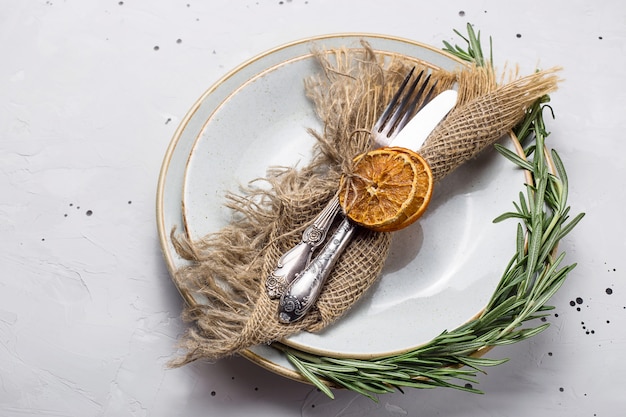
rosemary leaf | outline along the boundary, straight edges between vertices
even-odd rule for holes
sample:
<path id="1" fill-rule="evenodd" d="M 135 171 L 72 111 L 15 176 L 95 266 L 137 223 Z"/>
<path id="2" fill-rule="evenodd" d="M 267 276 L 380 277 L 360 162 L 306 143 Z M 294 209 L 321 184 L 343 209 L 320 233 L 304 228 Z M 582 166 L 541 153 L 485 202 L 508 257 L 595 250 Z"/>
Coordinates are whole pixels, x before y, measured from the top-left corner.
<path id="1" fill-rule="evenodd" d="M 359 385 L 355 384 L 348 380 L 344 378 L 338 378 L 332 374 L 327 374 L 327 378 L 338 385 L 365 396 L 375 402 L 378 402 L 378 399 L 372 395 L 368 389 L 364 389 Z M 330 398 L 334 399 L 334 395 Z"/>
<path id="2" fill-rule="evenodd" d="M 509 149 L 501 145 L 496 143 L 494 145 L 495 149 L 499 152 L 505 157 L 520 167 L 529 171 L 533 171 L 533 166 L 529 162 L 522 158 L 517 154 Z"/>
<path id="3" fill-rule="evenodd" d="M 580 221 L 584 217 L 585 213 L 580 213 L 572 220 L 561 228 L 559 235 L 558 240 L 560 240 L 572 230 Z"/>
<path id="4" fill-rule="evenodd" d="M 524 234 L 522 227 L 522 226 L 519 222 L 517 226 L 516 243 L 516 258 L 519 265 L 523 260 L 524 256 L 525 239 Z"/>
<path id="5" fill-rule="evenodd" d="M 359 370 L 357 367 L 353 367 L 333 364 L 325 363 L 316 363 L 316 369 L 323 371 L 337 373 L 355 373 Z"/>
<path id="6" fill-rule="evenodd" d="M 319 378 L 312 372 L 297 358 L 289 352 L 285 352 L 288 359 L 296 368 L 301 374 L 304 377 L 308 380 L 330 398 L 334 400 L 334 395 L 328 386 Z"/>
<path id="7" fill-rule="evenodd" d="M 501 215 L 500 215 L 493 220 L 493 223 L 499 223 L 505 220 L 511 219 L 512 218 L 516 218 L 524 220 L 526 217 L 518 212 L 508 212 Z"/>
<path id="8" fill-rule="evenodd" d="M 562 189 L 560 191 L 562 201 L 566 201 L 568 196 L 568 179 L 566 171 L 562 161 L 560 157 L 556 151 L 552 149 L 552 159 L 559 179 L 562 185 Z"/>
<path id="9" fill-rule="evenodd" d="M 457 357 L 458 361 L 463 364 L 473 368 L 483 373 L 487 373 L 479 367 L 485 367 L 496 366 L 504 363 L 510 360 L 506 358 L 504 359 L 494 359 L 475 357 Z"/>
<path id="10" fill-rule="evenodd" d="M 382 371 L 391 371 L 397 369 L 397 366 L 390 364 L 369 361 L 350 359 L 339 358 L 325 357 L 324 359 L 329 362 L 346 367 L 355 367 L 363 369 L 368 369 Z"/>

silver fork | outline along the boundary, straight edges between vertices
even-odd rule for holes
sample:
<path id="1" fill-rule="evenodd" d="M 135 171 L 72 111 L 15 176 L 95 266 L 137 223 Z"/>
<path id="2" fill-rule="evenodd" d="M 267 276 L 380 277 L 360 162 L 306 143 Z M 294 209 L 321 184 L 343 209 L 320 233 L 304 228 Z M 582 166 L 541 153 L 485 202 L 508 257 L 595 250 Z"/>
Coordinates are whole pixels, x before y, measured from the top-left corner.
<path id="1" fill-rule="evenodd" d="M 269 298 L 280 298 L 286 289 L 296 277 L 310 263 L 314 250 L 323 243 L 330 228 L 340 210 L 339 198 L 334 197 L 314 220 L 310 226 L 306 228 L 299 243 L 280 257 L 276 267 L 266 280 L 266 288 Z M 414 67 L 405 78 L 382 114 L 372 128 L 370 133 L 374 148 L 388 146 L 400 130 L 405 126 L 415 113 L 431 99 L 436 83 L 431 86 L 426 93 L 430 78 L 430 73 L 420 85 L 420 81 L 424 74 L 423 69 L 409 85 L 415 71 Z"/>

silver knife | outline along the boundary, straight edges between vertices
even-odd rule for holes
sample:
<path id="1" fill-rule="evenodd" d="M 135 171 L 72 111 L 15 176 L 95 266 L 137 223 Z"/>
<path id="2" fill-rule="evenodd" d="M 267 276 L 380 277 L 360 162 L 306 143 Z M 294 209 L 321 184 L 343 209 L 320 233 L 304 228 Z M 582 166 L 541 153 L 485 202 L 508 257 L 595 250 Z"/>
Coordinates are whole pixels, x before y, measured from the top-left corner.
<path id="1" fill-rule="evenodd" d="M 279 301 L 278 314 L 279 321 L 283 323 L 292 323 L 302 318 L 316 302 L 328 277 L 337 261 L 353 235 L 356 225 L 344 216 L 337 229 L 320 252 L 290 284 L 281 296 Z M 415 115 L 411 121 L 403 128 L 389 145 L 408 148 L 414 151 L 418 151 L 428 136 L 456 104 L 457 92 L 453 90 L 446 90 L 435 97 Z"/>

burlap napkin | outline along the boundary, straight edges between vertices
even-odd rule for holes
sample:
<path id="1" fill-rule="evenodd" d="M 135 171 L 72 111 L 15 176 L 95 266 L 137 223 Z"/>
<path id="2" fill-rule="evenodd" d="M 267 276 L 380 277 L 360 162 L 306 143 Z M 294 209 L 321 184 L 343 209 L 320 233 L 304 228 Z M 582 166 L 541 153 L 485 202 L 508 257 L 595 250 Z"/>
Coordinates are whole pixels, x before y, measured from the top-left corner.
<path id="1" fill-rule="evenodd" d="M 319 331 L 341 317 L 368 289 L 378 278 L 388 253 L 393 233 L 379 233 L 360 228 L 333 270 L 315 308 L 301 321 L 287 325 L 277 321 L 277 301 L 269 299 L 265 291 L 265 279 L 275 267 L 279 257 L 299 241 L 303 230 L 336 192 L 340 175 L 349 172 L 353 157 L 371 148 L 369 130 L 411 67 L 426 65 L 406 57 L 378 55 L 365 43 L 361 49 L 317 51 L 320 68 L 319 74 L 305 80 L 305 89 L 324 124 L 324 132 L 311 132 L 317 139 L 311 164 L 301 169 L 287 167 L 269 169 L 265 180 L 272 186 L 260 188 L 252 184 L 237 195 L 229 194 L 227 204 L 234 212 L 233 221 L 227 227 L 198 241 L 192 241 L 185 235 L 172 232 L 172 239 L 179 254 L 192 264 L 176 272 L 174 279 L 181 290 L 195 293 L 202 302 L 186 305 L 182 316 L 191 326 L 180 342 L 185 354 L 173 364 L 181 365 L 200 358 L 212 360 L 236 353 L 253 345 L 277 341 L 300 331 Z M 520 121 L 529 107 L 539 98 L 557 88 L 558 79 L 554 69 L 498 83 L 492 68 L 468 66 L 454 73 L 430 68 L 440 91 L 457 83 L 459 92 L 457 105 L 429 137 L 420 152 L 430 165 L 436 182 L 499 139 Z"/>

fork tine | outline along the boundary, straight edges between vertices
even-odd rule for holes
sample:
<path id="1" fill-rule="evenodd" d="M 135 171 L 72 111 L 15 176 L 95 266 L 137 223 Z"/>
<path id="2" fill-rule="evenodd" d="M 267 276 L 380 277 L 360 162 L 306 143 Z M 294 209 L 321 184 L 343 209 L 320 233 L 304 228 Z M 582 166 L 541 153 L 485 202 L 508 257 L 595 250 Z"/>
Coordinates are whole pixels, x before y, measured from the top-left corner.
<path id="1" fill-rule="evenodd" d="M 419 110 L 418 111 L 420 110 L 431 100 L 438 82 L 438 80 L 436 80 L 432 85 L 424 100 L 422 102 Z"/>
<path id="2" fill-rule="evenodd" d="M 425 87 L 425 83 L 418 92 L 415 100 L 410 100 L 424 72 L 425 71 L 421 71 L 411 85 L 411 86 L 400 102 L 390 119 L 390 123 L 388 123 L 380 129 L 379 133 L 385 130 L 387 138 L 388 137 L 403 127 L 402 120 L 408 118 L 411 107 L 415 107 L 414 105 Z M 424 82 L 427 83 L 430 77 L 430 74 Z"/>
<path id="3" fill-rule="evenodd" d="M 398 101 L 402 95 L 405 88 L 412 76 L 415 70 L 414 66 L 409 73 L 404 79 L 396 92 L 382 114 L 378 119 L 373 128 L 373 130 L 380 131 L 389 119 L 391 114 L 395 108 Z"/>
<path id="4" fill-rule="evenodd" d="M 430 81 L 431 75 L 429 74 L 424 81 L 415 96 L 411 94 L 407 94 L 400 105 L 402 107 L 406 107 L 407 103 L 409 104 L 408 108 L 403 110 L 403 114 L 400 120 L 396 124 L 392 132 L 399 132 L 408 122 L 416 112 L 416 109 L 421 97 L 424 95 L 424 91 L 429 83 Z M 420 104 L 420 109 L 429 101 L 434 90 L 434 84 Z M 415 82 L 419 81 L 419 79 Z"/>
<path id="5" fill-rule="evenodd" d="M 429 90 L 425 98 L 423 98 L 426 89 L 430 82 L 431 74 L 427 76 L 416 93 L 415 90 L 419 84 L 425 70 L 422 70 L 415 79 L 406 93 L 404 91 L 407 83 L 407 79 L 403 80 L 402 84 L 397 92 L 394 96 L 393 105 L 393 110 L 389 106 L 384 113 L 393 112 L 390 116 L 385 114 L 379 120 L 378 126 L 375 126 L 375 131 L 379 136 L 378 142 L 387 142 L 395 136 L 408 122 L 416 112 L 417 105 L 420 104 L 420 108 L 430 100 L 434 90 L 434 84 Z M 414 68 L 413 68 L 409 75 L 413 74 Z M 396 103 L 399 99 L 401 103 Z M 398 98 L 403 95 L 402 99 Z"/>
<path id="6" fill-rule="evenodd" d="M 430 81 L 430 74 L 429 74 L 414 98 L 410 100 L 410 104 L 409 108 L 405 111 L 401 119 L 397 124 L 393 131 L 397 133 L 404 128 L 405 125 L 411 120 L 412 116 L 421 110 L 426 104 L 430 102 L 433 97 L 438 81 L 437 79 L 431 86 L 425 97 L 422 99 L 421 103 L 419 103 L 420 99 L 424 94 L 424 90 Z M 410 97 L 407 95 L 403 100 L 409 101 Z M 417 108 L 418 103 L 420 104 L 419 108 Z"/>

